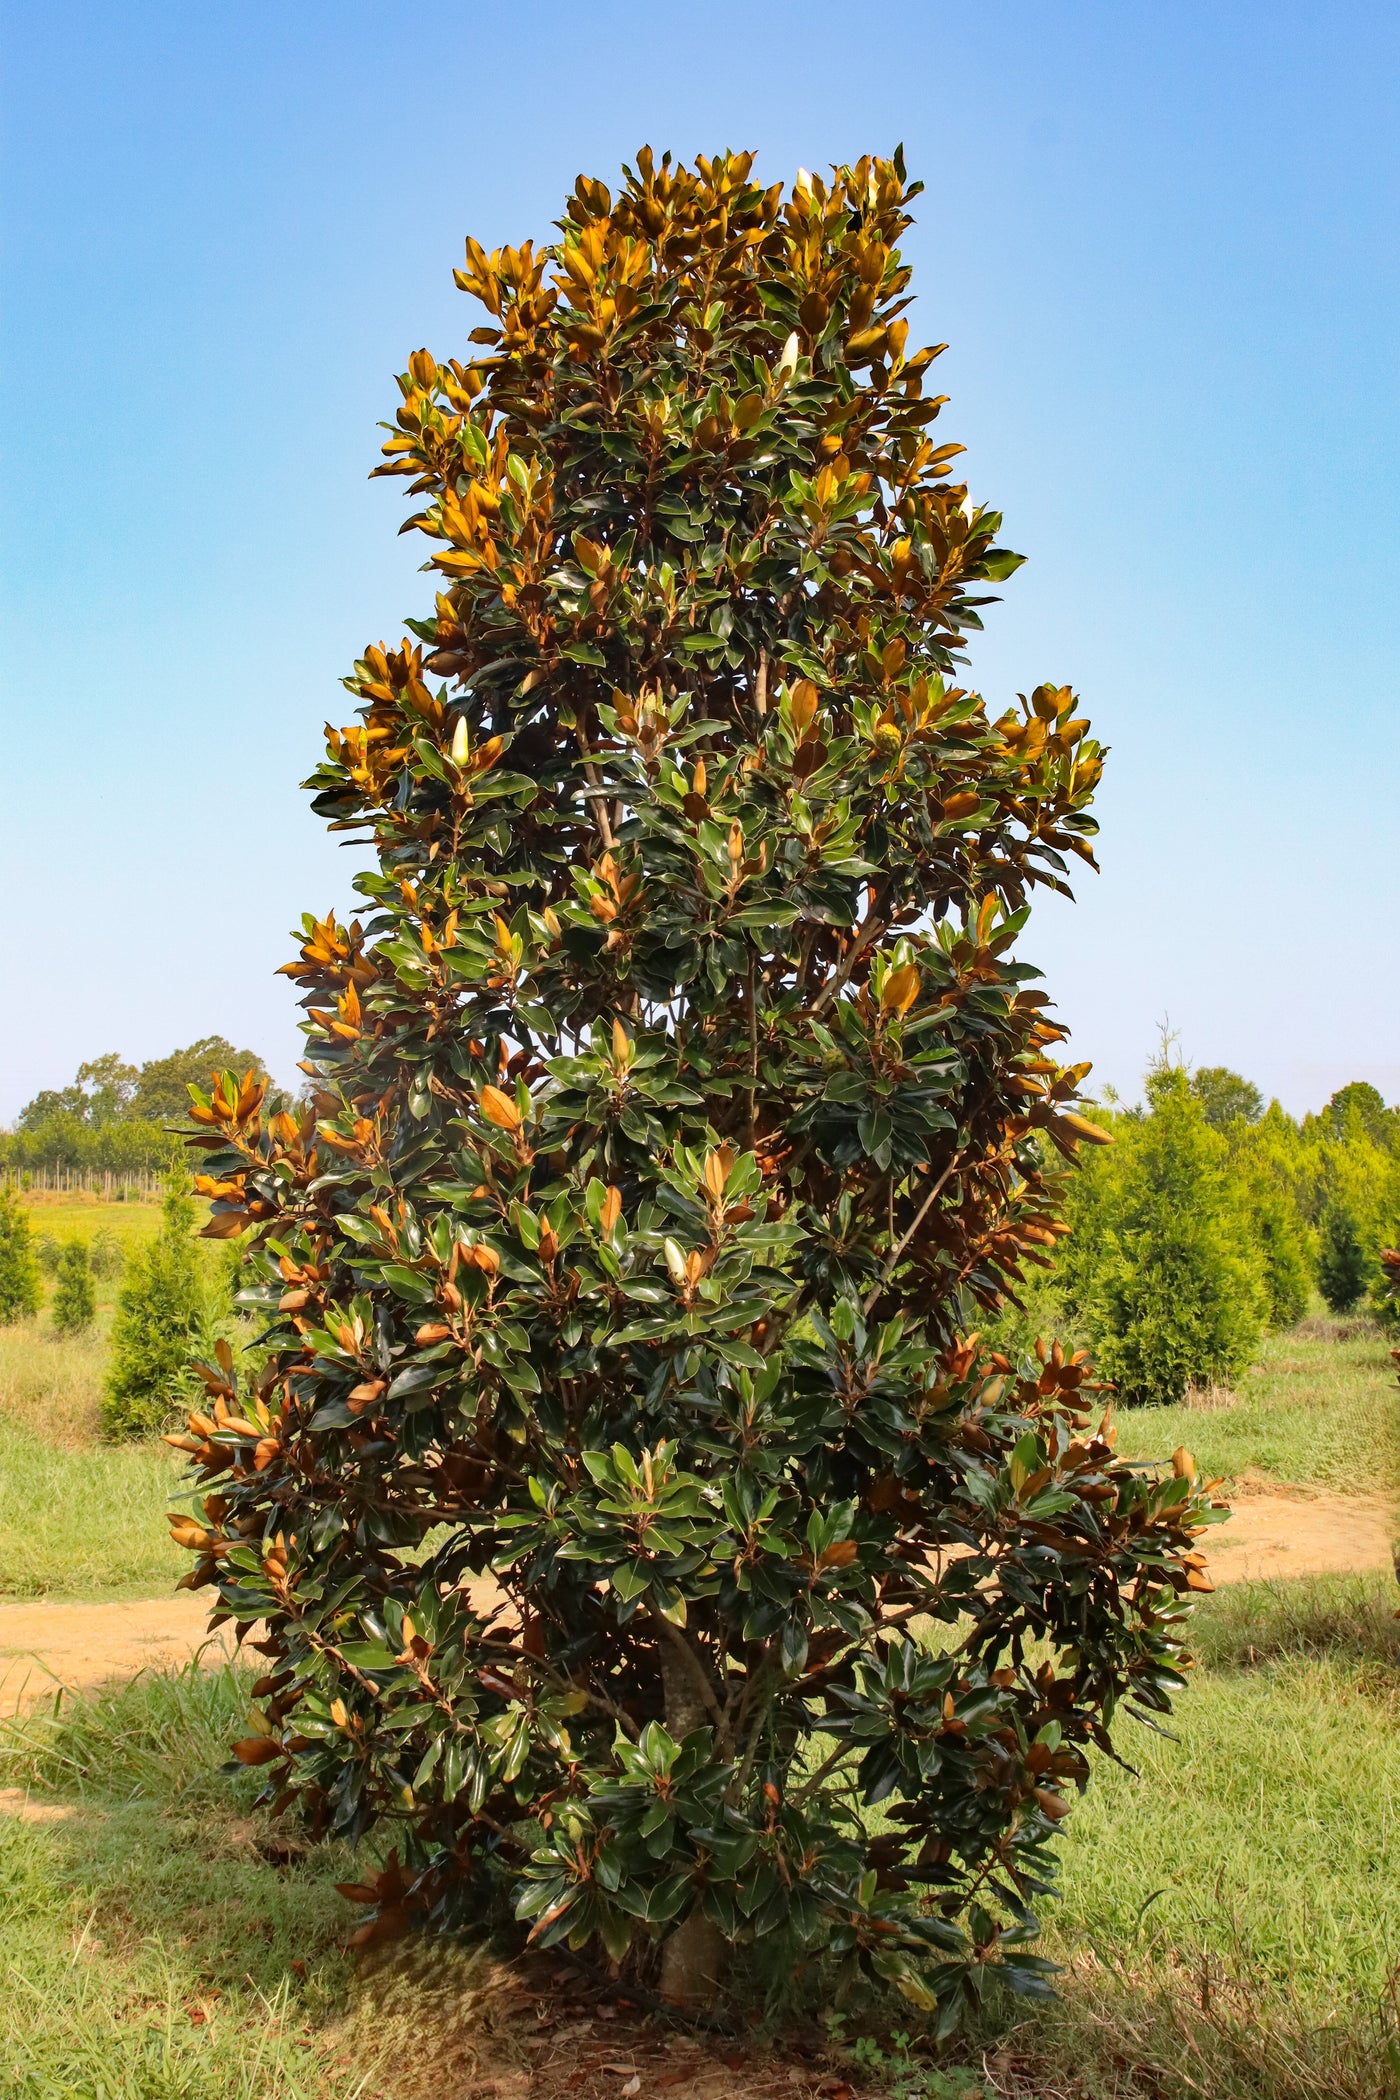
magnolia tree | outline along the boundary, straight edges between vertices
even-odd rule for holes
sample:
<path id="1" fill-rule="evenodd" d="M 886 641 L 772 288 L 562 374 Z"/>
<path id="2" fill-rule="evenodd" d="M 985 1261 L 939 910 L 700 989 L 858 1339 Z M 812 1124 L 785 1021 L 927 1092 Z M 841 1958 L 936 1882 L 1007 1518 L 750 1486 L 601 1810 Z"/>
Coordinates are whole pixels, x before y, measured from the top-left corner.
<path id="1" fill-rule="evenodd" d="M 373 841 L 364 921 L 308 918 L 291 975 L 305 988 L 311 1105 L 263 1118 L 260 1082 L 229 1075 L 195 1105 L 216 1237 L 247 1234 L 245 1301 L 267 1311 L 265 1368 L 241 1393 L 224 1358 L 182 1443 L 213 1492 L 174 1526 L 226 1618 L 264 1631 L 257 1728 L 236 1755 L 267 1770 L 266 1800 L 349 1837 L 397 1825 L 387 1869 L 349 1892 L 370 1907 L 361 1940 L 416 1920 L 451 1925 L 505 1901 L 536 1945 L 596 1943 L 686 2005 L 710 1996 L 736 1943 L 854 1958 L 952 2022 L 989 1975 L 1043 1989 L 1031 1905 L 1052 1881 L 1051 1838 L 1120 1704 L 1160 1713 L 1180 1681 L 1180 1625 L 1210 1504 L 1186 1456 L 1162 1479 L 1118 1463 L 1107 1423 L 1092 1427 L 1086 1362 L 1055 1347 L 1017 1366 L 980 1350 L 973 1326 L 1055 1242 L 1058 1160 L 1093 1138 L 1032 968 L 1011 958 L 1035 884 L 1063 889 L 1068 854 L 1086 860 L 1101 755 L 1067 688 L 1048 683 L 999 716 L 957 681 L 963 638 L 1018 561 L 951 471 L 959 446 L 935 441 L 934 351 L 906 344 L 908 185 L 900 156 L 762 189 L 745 154 L 679 167 L 641 151 L 618 193 L 581 177 L 549 247 L 468 251 L 456 281 L 486 308 L 463 359 L 412 356 L 381 472 L 409 479 L 438 596 L 398 646 L 370 646 L 346 683 L 360 704 L 310 785 L 330 828 Z"/>

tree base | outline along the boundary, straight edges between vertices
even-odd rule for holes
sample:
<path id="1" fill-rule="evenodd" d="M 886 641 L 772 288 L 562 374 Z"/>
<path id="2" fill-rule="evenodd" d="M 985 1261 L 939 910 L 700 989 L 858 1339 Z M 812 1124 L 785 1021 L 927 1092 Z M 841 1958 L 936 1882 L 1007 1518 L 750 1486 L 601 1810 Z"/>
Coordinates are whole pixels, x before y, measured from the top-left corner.
<path id="1" fill-rule="evenodd" d="M 728 1946 L 722 1934 L 697 1905 L 663 1944 L 660 1983 L 660 1994 L 684 2012 L 695 2014 L 707 2010 L 713 2003 L 727 1964 Z"/>

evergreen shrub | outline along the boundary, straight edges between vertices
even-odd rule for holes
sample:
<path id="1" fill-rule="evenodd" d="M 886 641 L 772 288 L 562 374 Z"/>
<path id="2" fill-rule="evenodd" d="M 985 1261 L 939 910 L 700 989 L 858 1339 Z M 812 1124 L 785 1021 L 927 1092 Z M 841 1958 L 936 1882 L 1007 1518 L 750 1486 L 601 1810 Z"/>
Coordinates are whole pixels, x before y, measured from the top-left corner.
<path id="1" fill-rule="evenodd" d="M 1129 1402 L 1178 1403 L 1192 1384 L 1232 1384 L 1248 1365 L 1259 1342 L 1268 1302 L 1263 1258 L 1222 1135 L 1211 1127 L 1184 1070 L 1162 1061 L 1148 1073 L 1146 1112 L 1113 1118 L 1114 1149 L 1071 1189 L 1072 1229 L 1063 1264 L 1068 1292 L 1089 1333 L 1099 1373 Z"/>
<path id="2" fill-rule="evenodd" d="M 160 1229 L 146 1247 L 131 1258 L 120 1293 L 112 1333 L 112 1350 L 103 1396 L 103 1421 L 107 1434 L 120 1437 L 146 1435 L 161 1431 L 198 1386 L 189 1367 L 193 1350 L 207 1315 L 207 1291 L 193 1232 L 197 1208 L 190 1197 L 172 1185 L 165 1198 Z"/>
<path id="3" fill-rule="evenodd" d="M 1042 1164 L 1096 1140 L 1031 966 L 1012 958 L 1033 890 L 1086 859 L 1101 755 L 1068 687 L 1051 682 L 994 715 L 958 673 L 990 588 L 1018 566 L 934 434 L 933 351 L 906 342 L 908 185 L 898 156 L 762 189 L 745 154 L 679 167 L 642 152 L 618 193 L 580 177 L 552 246 L 468 252 L 458 280 L 486 309 L 465 359 L 410 358 L 386 469 L 410 479 L 439 594 L 408 640 L 368 648 L 347 683 L 360 706 L 312 782 L 319 813 L 374 845 L 366 922 L 308 917 L 290 973 L 305 989 L 312 1102 L 269 1116 L 259 1079 L 228 1072 L 197 1102 L 214 1236 L 247 1236 L 245 1297 L 268 1321 L 263 1369 L 239 1380 L 225 1351 L 182 1437 L 209 1494 L 173 1524 L 223 1617 L 263 1629 L 257 1724 L 236 1755 L 267 1772 L 266 1800 L 349 1836 L 398 1825 L 391 1866 L 359 1887 L 363 1941 L 415 1919 L 450 1926 L 506 1903 L 536 1945 L 597 1943 L 687 2005 L 713 1993 L 735 1944 L 863 1963 L 953 2023 L 991 1977 L 1041 1990 L 1032 1905 L 1052 1886 L 1054 1834 L 1124 1704 L 1158 1715 L 1180 1683 L 1181 1622 L 1210 1505 L 1186 1453 L 1163 1478 L 1118 1463 L 1083 1358 L 1046 1346 L 1020 1369 L 980 1345 L 975 1324 L 1055 1241 L 1057 1193 Z"/>
<path id="4" fill-rule="evenodd" d="M 1317 1274 L 1318 1288 L 1329 1309 L 1338 1315 L 1355 1310 L 1365 1292 L 1372 1271 L 1358 1222 L 1349 1206 L 1341 1199 L 1327 1203 L 1320 1220 Z"/>
<path id="5" fill-rule="evenodd" d="M 10 1188 L 0 1188 L 0 1324 L 8 1324 L 38 1312 L 42 1294 L 41 1278 L 28 1217 L 16 1194 Z"/>
<path id="6" fill-rule="evenodd" d="M 75 1240 L 64 1244 L 56 1273 L 51 1308 L 51 1316 L 54 1330 L 61 1335 L 75 1335 L 86 1330 L 92 1323 L 96 1313 L 96 1289 L 87 1246 L 84 1242 Z"/>

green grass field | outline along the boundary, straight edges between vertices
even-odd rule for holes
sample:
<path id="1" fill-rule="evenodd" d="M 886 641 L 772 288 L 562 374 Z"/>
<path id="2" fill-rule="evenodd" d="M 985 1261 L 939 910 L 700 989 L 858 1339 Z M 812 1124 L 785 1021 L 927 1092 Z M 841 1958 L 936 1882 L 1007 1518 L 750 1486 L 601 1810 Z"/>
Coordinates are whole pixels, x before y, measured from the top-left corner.
<path id="1" fill-rule="evenodd" d="M 161 1216 L 160 1200 L 105 1201 L 68 1194 L 30 1193 L 21 1198 L 35 1240 L 47 1234 L 60 1242 L 76 1238 L 90 1244 L 97 1232 L 109 1231 L 128 1252 L 146 1243 L 157 1231 Z"/>

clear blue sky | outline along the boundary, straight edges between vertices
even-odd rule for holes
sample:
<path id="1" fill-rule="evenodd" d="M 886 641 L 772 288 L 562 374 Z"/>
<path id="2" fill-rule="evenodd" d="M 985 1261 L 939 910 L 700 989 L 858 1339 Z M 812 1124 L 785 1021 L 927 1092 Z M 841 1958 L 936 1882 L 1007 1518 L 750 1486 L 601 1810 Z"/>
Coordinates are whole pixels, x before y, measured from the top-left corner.
<path id="1" fill-rule="evenodd" d="M 1299 1111 L 1355 1076 L 1400 1099 L 1400 712 L 1400 160 L 1400 9 L 1201 3 L 830 5 L 391 5 L 322 0 L 76 5 L 9 0 L 3 52 L 3 880 L 0 1117 L 108 1047 L 140 1060 L 215 1029 L 256 1047 L 285 1076 L 299 1053 L 292 995 L 274 974 L 300 910 L 345 901 L 347 865 L 299 794 L 353 656 L 426 602 L 395 485 L 365 481 L 409 351 L 457 351 L 476 316 L 450 280 L 468 230 L 489 245 L 544 234 L 579 169 L 607 177 L 643 140 L 680 152 L 754 146 L 767 180 L 902 141 L 926 188 L 912 240 L 919 337 L 950 341 L 941 379 L 974 494 L 1005 509 L 1009 542 L 1029 556 L 974 656 L 974 679 L 997 703 L 1041 678 L 1074 681 L 1112 750 L 1100 806 L 1102 875 L 1036 913 L 1025 942 L 1099 1077 L 1131 1093 L 1166 1015 L 1193 1062 L 1235 1064 Z"/>

